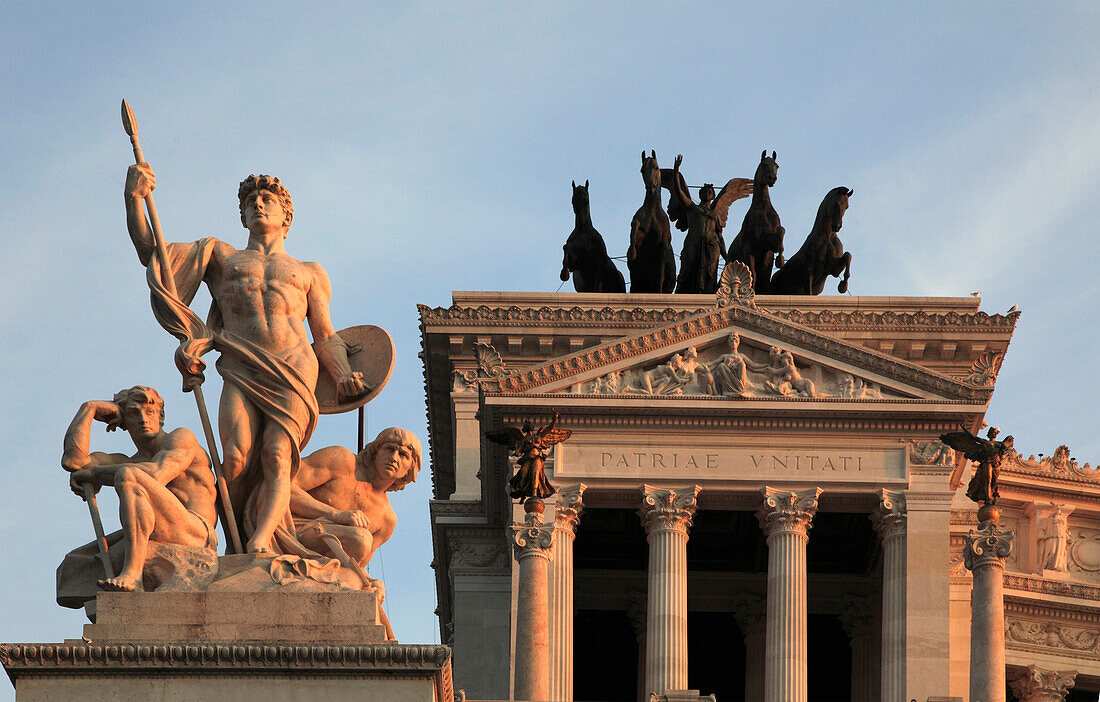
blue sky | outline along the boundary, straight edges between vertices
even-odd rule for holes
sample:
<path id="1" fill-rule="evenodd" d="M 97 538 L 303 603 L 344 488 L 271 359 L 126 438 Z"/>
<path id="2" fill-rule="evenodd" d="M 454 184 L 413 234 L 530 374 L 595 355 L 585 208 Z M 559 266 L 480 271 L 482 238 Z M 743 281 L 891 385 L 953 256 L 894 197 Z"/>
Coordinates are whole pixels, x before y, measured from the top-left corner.
<path id="1" fill-rule="evenodd" d="M 781 170 L 772 198 L 787 230 L 788 249 L 802 242 L 824 193 L 840 184 L 856 190 L 840 237 L 854 256 L 850 295 L 964 295 L 981 290 L 985 311 L 1023 310 L 988 419 L 1015 435 L 1021 453 L 1047 453 L 1065 442 L 1080 461 L 1100 462 L 1094 410 L 1100 386 L 1095 369 L 1100 152 L 1100 8 L 1087 3 L 740 3 L 338 4 L 244 3 L 5 3 L 0 7 L 0 237 L 6 252 L 0 344 L 5 489 L 0 504 L 4 533 L 0 641 L 55 641 L 80 635 L 81 615 L 53 604 L 53 570 L 66 550 L 91 538 L 87 514 L 58 465 L 63 431 L 80 403 L 137 383 L 155 385 L 167 399 L 168 425 L 199 428 L 193 401 L 181 392 L 170 355 L 175 345 L 150 316 L 144 279 L 125 232 L 120 186 L 131 155 L 117 107 L 125 96 L 137 113 L 145 155 L 158 175 L 157 205 L 170 241 L 212 235 L 243 245 L 235 197 L 237 181 L 254 171 L 279 175 L 295 197 L 288 253 L 324 265 L 333 283 L 332 315 L 337 328 L 370 322 L 389 329 L 399 349 L 395 376 L 369 410 L 370 428 L 404 425 L 426 439 L 416 302 L 446 306 L 452 290 L 557 290 L 561 246 L 572 227 L 569 181 L 590 179 L 593 218 L 614 256 L 625 253 L 629 219 L 642 200 L 638 152 L 654 148 L 664 166 L 682 152 L 689 183 L 752 176 L 761 149 L 776 150 Z M 418 484 L 393 497 L 400 526 L 373 572 L 385 571 L 393 623 L 403 641 L 437 641 L 427 508 L 430 481 L 426 471 Z M 323 418 L 310 448 L 355 442 L 354 415 Z M 122 450 L 125 440 L 99 432 L 96 446 Z M 101 499 L 108 523 L 115 520 L 112 496 Z M 214 373 L 206 396 L 218 397 Z"/>

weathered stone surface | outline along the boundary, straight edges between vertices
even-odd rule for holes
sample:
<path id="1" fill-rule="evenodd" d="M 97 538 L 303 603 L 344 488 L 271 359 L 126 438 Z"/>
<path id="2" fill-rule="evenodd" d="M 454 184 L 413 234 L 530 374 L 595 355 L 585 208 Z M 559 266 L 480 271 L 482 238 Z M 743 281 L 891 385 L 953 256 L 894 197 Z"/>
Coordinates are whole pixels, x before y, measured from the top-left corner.
<path id="1" fill-rule="evenodd" d="M 218 572 L 218 559 L 216 549 L 184 546 L 150 542 L 143 574 L 143 582 L 146 589 L 162 592 L 203 590 L 211 584 Z"/>

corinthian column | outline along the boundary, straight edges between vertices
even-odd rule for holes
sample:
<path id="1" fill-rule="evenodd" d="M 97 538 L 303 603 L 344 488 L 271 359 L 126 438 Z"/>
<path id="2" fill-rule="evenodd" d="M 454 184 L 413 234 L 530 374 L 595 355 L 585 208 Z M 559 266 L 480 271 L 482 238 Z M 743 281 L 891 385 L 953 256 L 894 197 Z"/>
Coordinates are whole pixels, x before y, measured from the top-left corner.
<path id="1" fill-rule="evenodd" d="M 1020 702 L 1062 702 L 1070 688 L 1074 686 L 1077 670 L 1065 670 L 1059 671 L 1049 670 L 1030 664 L 1026 669 L 1016 675 L 1010 683 L 1013 692 Z"/>
<path id="2" fill-rule="evenodd" d="M 510 533 L 514 554 L 519 565 L 516 623 L 514 699 L 536 702 L 546 702 L 549 698 L 548 620 L 547 567 L 551 558 L 552 526 L 543 523 L 540 516 L 543 506 L 541 500 L 528 500 L 525 508 L 528 512 L 525 522 L 511 526 Z"/>
<path id="3" fill-rule="evenodd" d="M 1003 583 L 1004 559 L 1011 553 L 1014 534 L 1011 530 L 1002 530 L 997 526 L 995 509 L 985 505 L 979 513 L 985 510 L 994 512 L 992 519 L 986 519 L 967 535 L 963 552 L 965 565 L 973 574 L 971 613 L 970 698 L 976 702 L 1005 702 L 1004 672 L 1005 668 Z"/>
<path id="4" fill-rule="evenodd" d="M 765 500 L 757 515 L 768 544 L 767 610 L 764 702 L 807 702 L 807 619 L 806 552 L 807 534 L 816 511 L 822 489 L 818 488 L 788 491 L 766 487 L 761 490 Z"/>
<path id="5" fill-rule="evenodd" d="M 696 505 L 696 497 L 701 489 L 698 485 L 669 489 L 643 485 L 643 503 L 639 513 L 649 542 L 645 678 L 645 695 L 652 693 L 663 695 L 670 690 L 687 690 L 687 587 L 686 544 Z"/>
<path id="6" fill-rule="evenodd" d="M 884 489 L 879 491 L 879 502 L 870 517 L 882 541 L 883 557 L 881 673 L 881 698 L 885 700 L 904 699 L 906 694 L 906 543 L 907 515 L 904 495 L 901 491 Z"/>
<path id="7" fill-rule="evenodd" d="M 561 488 L 557 491 L 551 562 L 549 566 L 549 662 L 550 669 L 549 698 L 552 702 L 571 702 L 573 698 L 573 547 L 576 527 L 583 509 L 582 497 L 587 486 L 582 483 Z"/>

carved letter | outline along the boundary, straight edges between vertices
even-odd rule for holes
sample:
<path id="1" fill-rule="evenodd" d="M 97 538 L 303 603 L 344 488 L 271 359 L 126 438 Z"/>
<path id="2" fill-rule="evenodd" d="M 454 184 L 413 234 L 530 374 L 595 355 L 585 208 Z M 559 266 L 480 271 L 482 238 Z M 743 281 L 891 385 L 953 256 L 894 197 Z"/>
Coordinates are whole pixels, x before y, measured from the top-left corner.
<path id="1" fill-rule="evenodd" d="M 601 467 L 606 467 L 607 463 L 614 455 L 610 453 L 604 452 L 601 455 Z"/>
<path id="2" fill-rule="evenodd" d="M 718 454 L 706 454 L 706 467 L 709 469 L 718 467 Z"/>
<path id="3" fill-rule="evenodd" d="M 659 467 L 664 468 L 666 467 L 663 462 L 663 454 L 653 453 L 652 458 L 653 468 Z"/>
<path id="4" fill-rule="evenodd" d="M 625 454 L 620 454 L 620 458 L 616 464 L 616 467 L 622 466 L 625 467 L 629 467 L 629 463 L 625 459 Z"/>
<path id="5" fill-rule="evenodd" d="M 758 468 L 761 462 L 765 457 L 765 455 L 760 455 L 759 459 L 754 455 L 750 454 L 750 458 L 753 460 L 754 468 Z"/>
<path id="6" fill-rule="evenodd" d="M 685 463 L 685 468 L 692 467 L 699 468 L 696 462 L 693 454 L 689 454 L 689 458 L 687 463 Z"/>

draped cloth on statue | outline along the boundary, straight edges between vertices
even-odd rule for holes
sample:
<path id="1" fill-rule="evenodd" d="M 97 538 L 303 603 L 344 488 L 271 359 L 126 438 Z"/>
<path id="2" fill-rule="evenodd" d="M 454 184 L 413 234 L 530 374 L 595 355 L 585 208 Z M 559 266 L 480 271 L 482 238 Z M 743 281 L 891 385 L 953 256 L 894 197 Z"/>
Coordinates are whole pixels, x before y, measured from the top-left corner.
<path id="1" fill-rule="evenodd" d="M 190 244 L 167 244 L 168 261 L 176 293 L 172 294 L 158 257 L 152 256 L 146 271 L 154 314 L 160 324 L 181 342 L 175 353 L 175 362 L 183 377 L 183 390 L 188 391 L 204 381 L 205 363 L 200 356 L 216 348 L 221 354 L 216 366 L 225 383 L 233 384 L 263 416 L 266 424 L 274 423 L 286 433 L 292 446 L 290 474 L 292 480 L 300 464 L 301 450 L 307 443 L 317 423 L 318 407 L 315 390 L 318 368 L 316 356 L 306 343 L 276 355 L 230 330 L 225 330 L 218 300 L 214 299 L 205 323 L 188 307 L 204 278 L 215 249 L 221 242 L 213 238 L 204 238 Z M 249 462 L 239 479 L 247 497 L 244 505 L 234 505 L 246 538 L 251 535 L 256 523 L 258 488 L 263 480 L 259 446 L 250 451 Z M 297 538 L 292 515 L 288 509 L 275 533 L 275 545 L 281 553 L 318 561 L 322 571 L 331 570 L 333 561 L 305 547 Z"/>

